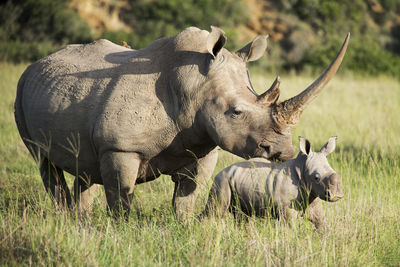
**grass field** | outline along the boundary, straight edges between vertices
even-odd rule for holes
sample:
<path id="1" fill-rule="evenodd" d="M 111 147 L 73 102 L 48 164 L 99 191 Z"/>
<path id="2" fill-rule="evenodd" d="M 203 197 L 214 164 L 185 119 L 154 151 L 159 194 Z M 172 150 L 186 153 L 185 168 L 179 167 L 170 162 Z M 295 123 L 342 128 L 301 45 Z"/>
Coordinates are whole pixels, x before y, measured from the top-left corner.
<path id="1" fill-rule="evenodd" d="M 252 218 L 247 222 L 235 222 L 230 215 L 223 220 L 209 219 L 200 223 L 195 220 L 184 225 L 175 220 L 171 206 L 173 184 L 169 177 L 163 177 L 153 182 L 137 186 L 134 206 L 128 221 L 115 221 L 106 215 L 104 191 L 96 199 L 93 215 L 83 218 L 55 209 L 45 193 L 36 164 L 30 157 L 19 136 L 14 122 L 13 107 L 17 81 L 26 66 L 0 63 L 0 265 L 41 265 L 136 266 L 140 265 L 153 266 L 176 265 L 239 266 L 400 266 L 400 82 L 386 77 L 367 77 L 337 76 L 317 99 L 306 109 L 298 126 L 293 134 L 293 142 L 297 148 L 299 135 L 307 137 L 315 148 L 320 148 L 331 135 L 339 136 L 337 150 L 327 158 L 342 177 L 346 196 L 340 202 L 322 204 L 327 218 L 327 230 L 323 233 L 316 233 L 309 222 L 301 220 L 290 226 L 278 221 L 256 218 Z M 282 100 L 293 95 L 303 89 L 312 81 L 311 77 L 289 75 L 281 77 Z M 263 90 L 272 83 L 274 77 L 257 75 L 252 80 L 255 87 Z M 215 174 L 238 158 L 221 151 Z M 205 194 L 199 201 L 199 209 L 205 204 Z M 68 175 L 68 182 L 72 183 L 72 177 Z"/>

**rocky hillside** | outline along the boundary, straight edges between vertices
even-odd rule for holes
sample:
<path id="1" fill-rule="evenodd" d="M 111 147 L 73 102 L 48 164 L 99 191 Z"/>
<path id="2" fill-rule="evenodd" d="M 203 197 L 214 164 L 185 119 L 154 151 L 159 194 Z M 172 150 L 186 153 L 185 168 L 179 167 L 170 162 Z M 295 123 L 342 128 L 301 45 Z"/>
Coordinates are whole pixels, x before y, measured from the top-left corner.
<path id="1" fill-rule="evenodd" d="M 123 21 L 120 17 L 123 9 L 128 8 L 128 2 L 125 0 L 118 1 L 110 0 L 70 0 L 68 7 L 73 10 L 77 12 L 82 19 L 92 28 L 97 35 L 101 35 L 106 31 L 124 31 L 131 32 L 132 28 Z"/>
<path id="2" fill-rule="evenodd" d="M 253 37 L 258 34 L 264 34 L 268 33 L 272 39 L 276 42 L 297 38 L 295 37 L 289 37 L 293 34 L 297 36 L 296 32 L 301 31 L 303 37 L 309 42 L 313 42 L 316 33 L 312 31 L 312 26 L 301 20 L 299 16 L 291 11 L 288 2 L 308 2 L 306 1 L 287 1 L 283 1 L 261 0 L 242 0 L 247 8 L 248 22 L 239 26 L 241 34 L 238 38 L 242 39 Z M 135 30 L 133 25 L 127 24 L 123 17 L 127 10 L 134 8 L 138 1 L 118 0 L 70 0 L 68 7 L 76 11 L 85 22 L 94 30 L 97 35 L 101 35 L 106 31 L 124 31 L 131 32 Z M 400 21 L 400 4 L 393 4 L 395 10 L 388 10 L 392 6 L 384 7 L 381 2 L 387 2 L 389 1 L 367 0 L 364 8 L 367 14 L 365 18 L 368 25 L 373 28 L 383 28 L 382 30 L 387 33 L 399 31 Z M 346 1 L 336 1 L 342 4 Z M 313 1 L 322 3 L 324 1 Z"/>

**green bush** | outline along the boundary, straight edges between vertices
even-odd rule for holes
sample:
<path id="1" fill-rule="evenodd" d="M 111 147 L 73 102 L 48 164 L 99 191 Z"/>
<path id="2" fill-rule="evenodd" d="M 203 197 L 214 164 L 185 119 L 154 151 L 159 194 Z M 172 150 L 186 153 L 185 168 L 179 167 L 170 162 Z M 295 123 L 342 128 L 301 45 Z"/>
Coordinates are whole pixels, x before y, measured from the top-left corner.
<path id="1" fill-rule="evenodd" d="M 237 26 L 241 24 L 245 24 L 247 20 L 247 12 L 246 7 L 242 1 L 226 0 L 160 0 L 156 1 L 142 0 L 132 1 L 132 8 L 126 11 L 124 18 L 133 28 L 133 42 L 135 47 L 142 48 L 161 37 L 174 35 L 181 31 L 186 27 L 193 26 L 208 30 L 210 29 L 210 25 L 218 26 L 224 28 L 227 32 L 228 37 L 232 37 L 227 44 L 228 48 L 237 47 L 233 37 L 235 36 Z"/>
<path id="2" fill-rule="evenodd" d="M 60 47 L 49 41 L 35 42 L 24 42 L 17 40 L 16 41 L 0 42 L 0 61 L 5 61 L 18 63 L 23 62 L 31 62 L 43 57 L 44 57 L 57 50 Z"/>
<path id="3" fill-rule="evenodd" d="M 383 74 L 388 74 L 400 78 L 400 57 L 384 49 L 374 40 L 365 36 L 356 36 L 351 38 L 349 46 L 341 67 L 343 69 L 350 70 L 355 73 L 370 74 L 374 75 Z M 302 62 L 302 67 L 308 68 L 321 70 L 321 67 L 325 66 L 327 67 L 336 55 L 343 40 L 335 39 L 323 45 L 318 46 L 309 51 L 306 54 Z"/>
<path id="4" fill-rule="evenodd" d="M 13 24 L 13 29 L 6 32 L 6 39 L 13 40 L 20 40 L 26 42 L 39 41 L 50 41 L 61 44 L 80 42 L 86 42 L 92 40 L 92 36 L 90 28 L 84 23 L 76 13 L 68 9 L 66 0 L 25 0 L 21 1 L 9 1 L 0 6 L 0 14 L 5 14 L 0 21 L 0 26 L 8 25 L 8 29 Z M 12 16 L 7 15 L 12 10 Z"/>
<path id="5" fill-rule="evenodd" d="M 0 59 L 17 62 L 24 61 L 34 61 L 54 51 L 63 45 L 71 43 L 91 42 L 93 37 L 90 29 L 81 19 L 76 13 L 68 9 L 66 0 L 33 0 L 9 1 L 0 4 Z"/>
<path id="6" fill-rule="evenodd" d="M 375 12 L 371 9 L 369 2 L 360 0 L 280 0 L 283 12 L 294 14 L 304 23 L 310 25 L 316 39 L 311 46 L 294 61 L 288 58 L 282 66 L 287 70 L 294 68 L 298 70 L 306 69 L 320 70 L 322 66 L 327 66 L 336 55 L 346 33 L 350 31 L 352 35 L 348 51 L 341 68 L 350 70 L 357 73 L 366 73 L 375 75 L 382 73 L 393 75 L 400 78 L 400 57 L 395 54 L 400 54 L 400 26 L 393 27 L 391 31 L 387 30 L 388 22 L 396 16 L 395 10 L 400 8 L 400 2 L 395 0 L 378 0 L 374 3 L 381 6 L 384 12 Z M 282 58 L 294 51 L 302 51 L 302 40 L 289 38 L 288 49 L 282 52 Z"/>
<path id="7" fill-rule="evenodd" d="M 351 49 L 349 53 L 348 63 L 346 64 L 347 68 L 352 70 L 355 72 L 360 72 L 372 74 L 374 75 L 382 73 L 391 75 L 400 78 L 400 57 L 382 48 L 376 41 L 372 40 L 366 40 L 361 38 L 353 40 Z"/>

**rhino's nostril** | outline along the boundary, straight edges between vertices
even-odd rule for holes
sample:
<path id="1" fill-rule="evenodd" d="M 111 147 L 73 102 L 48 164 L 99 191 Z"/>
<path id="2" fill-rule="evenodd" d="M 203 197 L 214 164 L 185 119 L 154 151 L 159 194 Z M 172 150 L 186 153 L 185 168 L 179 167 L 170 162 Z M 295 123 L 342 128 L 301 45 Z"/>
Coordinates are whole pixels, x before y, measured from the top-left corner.
<path id="1" fill-rule="evenodd" d="M 336 173 L 335 173 L 331 175 L 330 178 L 330 184 L 332 185 L 336 185 L 338 184 L 340 179 L 338 174 Z"/>
<path id="2" fill-rule="evenodd" d="M 260 147 L 264 149 L 267 154 L 270 154 L 270 146 L 268 145 L 260 145 Z"/>
<path id="3" fill-rule="evenodd" d="M 339 200 L 344 197 L 344 194 L 336 194 L 332 195 L 329 199 L 329 201 L 334 202 Z"/>
<path id="4" fill-rule="evenodd" d="M 329 194 L 329 201 L 333 202 L 339 200 L 344 197 L 344 191 L 340 184 L 335 186 L 331 187 L 332 188 L 328 190 Z"/>

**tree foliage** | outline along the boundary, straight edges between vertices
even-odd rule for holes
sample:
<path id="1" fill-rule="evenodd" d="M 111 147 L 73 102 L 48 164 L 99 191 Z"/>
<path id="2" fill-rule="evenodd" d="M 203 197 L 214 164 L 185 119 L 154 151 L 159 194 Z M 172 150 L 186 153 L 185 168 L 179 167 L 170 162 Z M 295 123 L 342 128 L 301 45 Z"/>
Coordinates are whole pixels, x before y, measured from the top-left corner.
<path id="1" fill-rule="evenodd" d="M 10 0 L 0 5 L 0 58 L 12 61 L 30 61 L 35 60 L 48 54 L 63 45 L 70 43 L 79 43 L 92 41 L 93 37 L 90 29 L 75 12 L 67 8 L 67 4 L 66 0 L 19 0 L 13 1 Z"/>
<path id="2" fill-rule="evenodd" d="M 317 37 L 318 41 L 312 49 L 308 49 L 300 61 L 290 66 L 283 66 L 288 69 L 294 66 L 301 69 L 307 66 L 312 68 L 316 66 L 327 66 L 336 53 L 346 33 L 351 32 L 351 42 L 344 62 L 343 67 L 352 71 L 373 74 L 384 73 L 400 77 L 400 23 L 396 26 L 392 26 L 393 21 L 400 15 L 400 2 L 396 0 L 377 0 L 373 1 L 355 0 L 281 0 L 283 12 L 294 14 L 303 22 L 311 26 Z"/>
<path id="3" fill-rule="evenodd" d="M 246 23 L 247 19 L 246 7 L 243 1 L 227 0 L 161 0 L 155 1 L 141 0 L 131 1 L 131 8 L 123 15 L 128 24 L 132 26 L 134 31 L 133 36 L 134 47 L 144 47 L 160 37 L 174 35 L 186 28 L 190 26 L 195 26 L 204 29 L 209 30 L 211 25 L 222 27 L 230 38 L 228 45 L 235 45 L 234 41 L 237 34 L 235 30 L 238 26 Z"/>
<path id="4" fill-rule="evenodd" d="M 160 37 L 175 35 L 186 27 L 193 26 L 209 30 L 211 25 L 219 26 L 225 30 L 229 39 L 226 47 L 233 50 L 245 44 L 238 42 L 242 29 L 247 25 L 251 16 L 245 0 L 128 0 L 128 5 L 123 7 L 120 18 L 133 29 L 131 33 L 120 31 L 106 31 L 100 36 L 96 36 L 85 22 L 72 10 L 67 8 L 68 0 L 9 0 L 0 3 L 0 59 L 12 61 L 33 61 L 44 56 L 69 43 L 82 43 L 89 42 L 96 38 L 105 38 L 120 44 L 123 39 L 135 49 L 141 49 Z M 385 73 L 400 77 L 400 24 L 398 20 L 400 16 L 400 0 L 280 0 L 276 1 L 264 0 L 272 10 L 267 11 L 274 12 L 280 21 L 287 22 L 290 28 L 279 43 L 274 43 L 268 59 L 261 63 L 271 67 L 283 70 L 321 69 L 322 66 L 326 66 L 335 55 L 347 32 L 351 32 L 352 38 L 342 69 L 372 74 Z"/>

